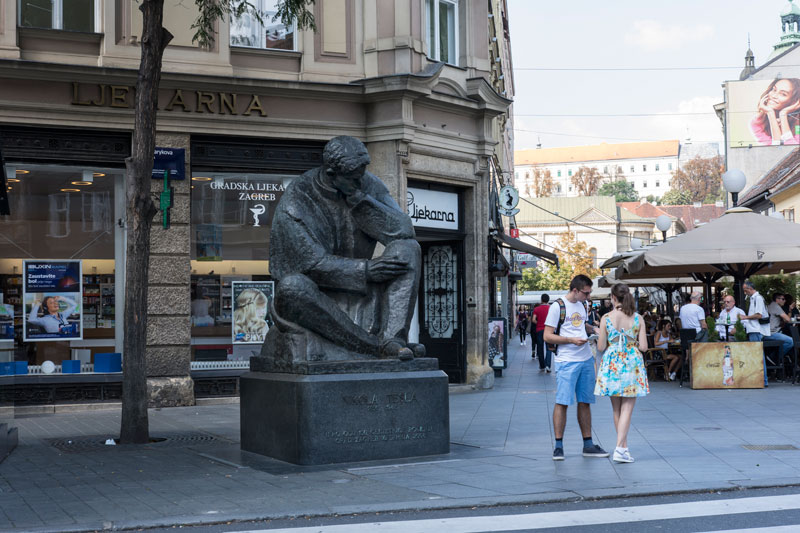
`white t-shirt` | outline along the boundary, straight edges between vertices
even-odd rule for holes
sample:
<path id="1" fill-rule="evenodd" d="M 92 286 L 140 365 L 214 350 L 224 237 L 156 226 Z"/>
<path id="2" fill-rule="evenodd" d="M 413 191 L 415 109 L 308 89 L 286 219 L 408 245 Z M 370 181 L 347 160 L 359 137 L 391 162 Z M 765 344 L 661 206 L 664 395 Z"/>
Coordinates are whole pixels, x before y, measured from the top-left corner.
<path id="1" fill-rule="evenodd" d="M 769 315 L 763 298 L 757 291 L 750 297 L 750 301 L 747 315 L 759 314 L 764 318 Z M 760 324 L 758 319 L 751 319 L 749 320 L 744 320 L 743 323 L 747 333 L 760 333 L 765 336 L 770 336 L 770 327 L 769 323 L 765 324 Z"/>
<path id="2" fill-rule="evenodd" d="M 770 334 L 779 333 L 783 325 L 783 320 L 780 315 L 785 314 L 785 312 L 777 302 L 773 301 L 768 305 L 767 309 L 770 315 Z"/>
<path id="3" fill-rule="evenodd" d="M 705 321 L 705 314 L 703 310 L 698 304 L 689 303 L 681 307 L 679 315 L 681 322 L 681 327 L 684 329 L 694 329 L 698 334 L 701 330 L 700 321 Z"/>
<path id="4" fill-rule="evenodd" d="M 586 309 L 583 302 L 572 303 L 563 298 L 566 310 L 565 319 L 558 334 L 562 337 L 571 337 L 588 338 L 585 325 L 587 317 Z M 588 342 L 581 346 L 577 346 L 571 343 L 565 344 L 558 344 L 558 349 L 555 355 L 555 362 L 580 362 L 592 358 L 592 352 Z M 556 329 L 560 316 L 560 307 L 557 300 L 550 305 L 545 324 Z"/>

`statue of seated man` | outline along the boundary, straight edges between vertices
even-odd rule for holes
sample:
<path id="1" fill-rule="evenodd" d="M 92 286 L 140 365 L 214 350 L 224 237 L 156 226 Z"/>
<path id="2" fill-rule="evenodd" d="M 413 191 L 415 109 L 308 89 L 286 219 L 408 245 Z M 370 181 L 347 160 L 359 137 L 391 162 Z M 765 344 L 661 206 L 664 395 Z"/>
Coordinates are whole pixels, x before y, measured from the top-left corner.
<path id="1" fill-rule="evenodd" d="M 351 352 L 382 358 L 410 359 L 424 355 L 424 346 L 408 342 L 408 333 L 418 290 L 421 254 L 410 218 L 397 204 L 384 184 L 374 175 L 365 170 L 371 159 L 364 144 L 352 137 L 340 136 L 329 141 L 324 148 L 322 166 L 306 172 L 289 185 L 278 204 L 272 223 L 270 239 L 270 273 L 276 281 L 273 314 L 278 324 L 291 323 Z M 386 247 L 381 256 L 372 258 L 378 241 Z"/>

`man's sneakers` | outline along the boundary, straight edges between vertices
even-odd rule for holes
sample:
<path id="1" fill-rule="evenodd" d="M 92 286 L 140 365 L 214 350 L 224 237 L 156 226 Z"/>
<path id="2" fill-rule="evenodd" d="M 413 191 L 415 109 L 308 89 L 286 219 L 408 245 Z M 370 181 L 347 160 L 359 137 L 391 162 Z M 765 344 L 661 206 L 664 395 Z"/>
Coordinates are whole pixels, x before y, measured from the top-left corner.
<path id="1" fill-rule="evenodd" d="M 547 373 L 551 373 L 551 370 L 549 366 L 545 367 L 546 374 Z"/>
<path id="2" fill-rule="evenodd" d="M 610 454 L 604 450 L 599 446 L 595 444 L 583 448 L 583 456 L 588 457 L 609 457 Z M 554 461 L 563 461 L 565 457 L 563 447 L 555 447 L 553 453 L 553 457 L 552 457 Z"/>
<path id="3" fill-rule="evenodd" d="M 586 457 L 601 457 L 599 458 L 609 457 L 610 454 L 603 449 L 599 445 L 593 444 L 583 448 L 583 456 Z"/>
<path id="4" fill-rule="evenodd" d="M 628 448 L 621 448 L 617 447 L 613 454 L 612 461 L 619 463 L 633 463 L 634 461 L 633 457 L 630 454 Z"/>

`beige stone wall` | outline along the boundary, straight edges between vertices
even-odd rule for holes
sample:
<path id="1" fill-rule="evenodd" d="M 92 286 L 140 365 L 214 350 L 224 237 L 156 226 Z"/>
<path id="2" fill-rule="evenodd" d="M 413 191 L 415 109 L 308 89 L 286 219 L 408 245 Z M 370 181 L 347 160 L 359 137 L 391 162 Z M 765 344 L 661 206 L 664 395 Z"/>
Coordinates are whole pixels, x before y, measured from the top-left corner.
<path id="1" fill-rule="evenodd" d="M 171 210 L 171 227 L 163 230 L 160 211 L 156 216 L 151 235 L 151 253 L 149 270 L 147 348 L 146 353 L 149 397 L 152 406 L 194 405 L 193 383 L 190 374 L 190 338 L 191 330 L 190 307 L 190 197 L 189 134 L 157 133 L 156 146 L 186 149 L 186 180 L 170 182 L 175 192 L 174 206 Z M 155 198 L 163 189 L 163 181 L 154 180 L 152 189 Z"/>

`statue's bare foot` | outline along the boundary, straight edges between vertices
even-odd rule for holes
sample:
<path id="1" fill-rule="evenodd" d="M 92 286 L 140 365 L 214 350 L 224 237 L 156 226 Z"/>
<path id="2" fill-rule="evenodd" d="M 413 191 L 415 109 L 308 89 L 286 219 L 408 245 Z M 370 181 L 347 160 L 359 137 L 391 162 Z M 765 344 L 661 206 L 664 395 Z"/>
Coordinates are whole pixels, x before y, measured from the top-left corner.
<path id="1" fill-rule="evenodd" d="M 414 358 L 414 353 L 411 349 L 406 346 L 399 340 L 393 339 L 386 341 L 382 344 L 380 353 L 382 358 L 386 359 L 395 358 L 405 362 Z"/>
<path id="2" fill-rule="evenodd" d="M 409 342 L 407 344 L 408 348 L 412 350 L 415 358 L 422 358 L 426 356 L 426 347 L 422 344 Z"/>

